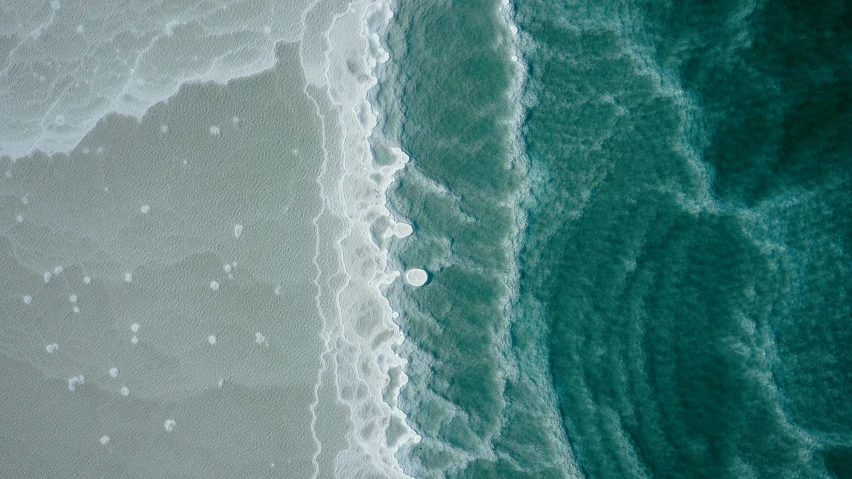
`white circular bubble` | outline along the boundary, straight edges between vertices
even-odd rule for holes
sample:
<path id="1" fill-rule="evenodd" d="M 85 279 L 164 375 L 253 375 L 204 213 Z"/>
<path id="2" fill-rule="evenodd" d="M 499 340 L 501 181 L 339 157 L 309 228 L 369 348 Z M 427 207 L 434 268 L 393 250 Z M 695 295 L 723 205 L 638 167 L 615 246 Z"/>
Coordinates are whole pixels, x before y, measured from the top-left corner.
<path id="1" fill-rule="evenodd" d="M 108 373 L 112 378 L 116 378 L 118 375 L 119 371 L 117 367 L 114 367 L 110 368 Z"/>
<path id="2" fill-rule="evenodd" d="M 21 215 L 17 215 L 16 220 L 18 223 L 22 223 L 24 221 L 24 217 Z"/>
<path id="3" fill-rule="evenodd" d="M 421 286 L 427 282 L 428 278 L 428 274 L 423 270 L 418 268 L 414 268 L 409 270 L 405 273 L 405 279 L 407 283 L 413 286 L 417 287 Z"/>
<path id="4" fill-rule="evenodd" d="M 230 264 L 226 264 L 223 266 L 223 270 L 228 273 L 230 273 L 232 270 L 232 265 Z"/>
<path id="5" fill-rule="evenodd" d="M 147 204 L 143 204 L 140 208 L 140 212 L 143 214 L 145 214 L 149 212 L 151 207 Z"/>
<path id="6" fill-rule="evenodd" d="M 400 313 L 395 311 L 392 313 L 392 317 L 394 318 L 398 318 L 400 315 Z"/>
<path id="7" fill-rule="evenodd" d="M 513 62 L 517 62 L 519 61 L 519 57 L 516 55 L 511 55 L 511 59 Z"/>
<path id="8" fill-rule="evenodd" d="M 23 205 L 28 205 L 29 203 L 29 201 L 27 197 L 25 196 L 23 197 L 22 197 L 21 201 Z"/>
<path id="9" fill-rule="evenodd" d="M 164 133 L 168 132 L 169 126 L 165 124 L 164 124 L 160 126 L 160 130 L 163 134 Z"/>
<path id="10" fill-rule="evenodd" d="M 131 343 L 134 344 L 138 344 L 139 340 L 137 336 L 134 335 L 131 339 Z"/>
<path id="11" fill-rule="evenodd" d="M 101 437 L 99 441 L 101 445 L 105 446 L 109 444 L 110 440 L 110 437 L 106 435 L 105 435 Z"/>
<path id="12" fill-rule="evenodd" d="M 219 283 L 216 281 L 211 281 L 209 284 L 210 289 L 214 291 L 218 290 L 219 288 Z"/>
<path id="13" fill-rule="evenodd" d="M 176 425 L 176 421 L 172 419 L 167 419 L 164 424 L 164 429 L 168 432 L 172 432 L 174 429 Z"/>
<path id="14" fill-rule="evenodd" d="M 127 387 L 123 387 L 121 388 L 120 389 L 120 393 L 121 395 L 126 397 L 129 396 L 130 392 L 129 388 Z"/>
<path id="15" fill-rule="evenodd" d="M 124 274 L 124 281 L 129 283 L 130 282 L 132 281 L 132 273 L 128 272 Z"/>
<path id="16" fill-rule="evenodd" d="M 236 125 L 240 122 L 240 118 L 236 116 L 235 115 L 232 119 L 232 123 L 235 125 Z"/>
<path id="17" fill-rule="evenodd" d="M 72 309 L 73 313 L 75 313 L 75 314 L 80 312 L 80 308 L 78 306 L 74 306 Z"/>
<path id="18" fill-rule="evenodd" d="M 83 25 L 81 24 L 76 27 L 76 32 L 81 34 L 85 32 L 85 29 Z"/>
<path id="19" fill-rule="evenodd" d="M 207 342 L 211 345 L 215 345 L 217 341 L 217 337 L 214 335 L 210 335 L 209 337 L 208 335 Z"/>
<path id="20" fill-rule="evenodd" d="M 404 223 L 397 223 L 394 228 L 395 235 L 400 238 L 404 238 L 410 236 L 413 232 L 413 228 L 410 224 Z"/>
<path id="21" fill-rule="evenodd" d="M 64 268 L 60 265 L 59 265 L 54 268 L 53 273 L 55 275 L 61 274 L 64 270 Z"/>
<path id="22" fill-rule="evenodd" d="M 91 282 L 91 277 L 87 276 L 86 275 L 83 279 L 83 282 L 86 284 L 90 284 Z"/>
<path id="23" fill-rule="evenodd" d="M 511 33 L 514 35 L 516 35 L 518 33 L 518 29 L 517 26 L 512 25 L 510 28 Z"/>
<path id="24" fill-rule="evenodd" d="M 49 282 L 52 277 L 52 274 L 49 272 L 45 272 L 43 275 L 44 282 L 47 283 Z"/>
<path id="25" fill-rule="evenodd" d="M 220 128 L 217 126 L 211 126 L 209 130 L 211 136 L 216 136 L 220 134 Z"/>
<path id="26" fill-rule="evenodd" d="M 47 345 L 46 345 L 45 349 L 48 353 L 52 354 L 56 352 L 57 351 L 59 347 L 57 343 L 52 343 Z"/>
<path id="27" fill-rule="evenodd" d="M 256 332 L 255 337 L 255 341 L 257 344 L 262 345 L 268 346 L 268 342 L 266 337 L 261 333 L 260 332 Z"/>
<path id="28" fill-rule="evenodd" d="M 32 298 L 30 295 L 27 295 L 23 296 L 23 302 L 28 305 L 31 304 L 32 300 Z"/>
<path id="29" fill-rule="evenodd" d="M 78 300 L 78 299 L 77 295 L 73 294 L 70 297 L 69 295 L 69 299 L 72 303 L 76 303 Z"/>
<path id="30" fill-rule="evenodd" d="M 138 323 L 133 323 L 130 327 L 131 331 L 135 333 L 139 331 L 141 327 L 142 326 Z"/>

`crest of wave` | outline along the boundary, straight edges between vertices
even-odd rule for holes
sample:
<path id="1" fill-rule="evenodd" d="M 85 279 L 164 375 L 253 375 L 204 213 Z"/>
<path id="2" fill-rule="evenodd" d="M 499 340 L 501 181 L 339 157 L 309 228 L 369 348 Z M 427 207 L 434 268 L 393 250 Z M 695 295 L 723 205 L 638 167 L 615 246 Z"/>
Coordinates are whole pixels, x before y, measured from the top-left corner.
<path id="1" fill-rule="evenodd" d="M 328 16 L 308 14 L 306 31 L 313 32 L 303 38 L 300 55 L 307 82 L 306 91 L 315 103 L 323 124 L 324 150 L 325 157 L 323 171 L 318 180 L 322 188 L 324 209 L 315 222 L 320 240 L 317 251 L 318 287 L 317 304 L 323 318 L 326 349 L 323 355 L 323 368 L 332 369 L 339 401 L 347 406 L 351 423 L 344 448 L 335 457 L 335 477 L 406 477 L 394 456 L 399 447 L 410 441 L 417 442 L 421 438 L 410 429 L 397 405 L 398 390 L 408 381 L 404 372 L 405 362 L 391 348 L 404 340 L 388 302 L 380 290 L 400 274 L 388 271 L 385 240 L 395 236 L 406 236 L 411 230 L 408 225 L 395 223 L 385 205 L 385 193 L 396 171 L 404 167 L 409 158 L 397 148 L 383 148 L 382 154 L 389 159 L 379 165 L 373 157 L 369 139 L 376 124 L 376 117 L 367 99 L 367 91 L 377 83 L 372 69 L 389 58 L 381 46 L 379 35 L 393 15 L 387 2 L 329 2 L 328 8 L 336 12 L 325 26 L 318 25 Z M 322 402 L 318 394 L 315 407 Z M 323 252 L 333 252 L 330 258 Z"/>

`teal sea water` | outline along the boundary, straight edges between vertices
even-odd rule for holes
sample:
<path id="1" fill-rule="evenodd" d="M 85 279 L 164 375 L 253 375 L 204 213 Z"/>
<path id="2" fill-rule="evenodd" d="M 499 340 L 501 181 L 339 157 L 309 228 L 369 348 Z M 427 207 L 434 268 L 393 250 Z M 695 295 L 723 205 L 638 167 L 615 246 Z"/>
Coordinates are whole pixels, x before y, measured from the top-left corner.
<path id="1" fill-rule="evenodd" d="M 646 478 L 852 477 L 852 371 L 850 297 L 852 286 L 852 108 L 849 95 L 852 79 L 852 11 L 846 2 L 600 2 L 518 0 L 509 6 L 478 0 L 463 2 L 400 2 L 386 39 L 392 60 L 381 72 L 376 101 L 384 111 L 379 127 L 412 157 L 389 196 L 390 209 L 415 225 L 415 235 L 390 246 L 400 268 L 423 267 L 430 281 L 417 290 L 396 283 L 388 292 L 407 340 L 398 350 L 408 361 L 409 381 L 399 401 L 423 441 L 403 447 L 396 456 L 412 477 L 493 478 Z M 505 19 L 520 28 L 515 37 Z"/>

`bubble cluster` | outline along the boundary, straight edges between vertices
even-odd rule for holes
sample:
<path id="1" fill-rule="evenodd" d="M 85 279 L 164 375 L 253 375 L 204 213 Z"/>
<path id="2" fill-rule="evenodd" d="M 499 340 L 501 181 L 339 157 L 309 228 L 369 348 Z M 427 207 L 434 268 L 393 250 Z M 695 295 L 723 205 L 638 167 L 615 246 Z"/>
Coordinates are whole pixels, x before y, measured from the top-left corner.
<path id="1" fill-rule="evenodd" d="M 82 374 L 77 376 L 73 377 L 68 380 L 68 389 L 72 392 L 76 391 L 77 387 L 85 384 L 85 378 Z"/>

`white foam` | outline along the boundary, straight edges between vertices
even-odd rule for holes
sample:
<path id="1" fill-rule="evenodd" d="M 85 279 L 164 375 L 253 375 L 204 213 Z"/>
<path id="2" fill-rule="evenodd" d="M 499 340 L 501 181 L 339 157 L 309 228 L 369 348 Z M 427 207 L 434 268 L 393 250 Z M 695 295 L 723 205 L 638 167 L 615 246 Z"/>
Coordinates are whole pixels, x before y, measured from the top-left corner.
<path id="1" fill-rule="evenodd" d="M 32 296 L 28 295 L 24 295 L 26 296 L 23 296 L 23 302 L 28 305 L 32 303 Z"/>
<path id="2" fill-rule="evenodd" d="M 147 214 L 150 210 L 151 206 L 147 204 L 143 204 L 140 208 L 140 212 L 143 214 Z"/>
<path id="3" fill-rule="evenodd" d="M 210 135 L 213 136 L 218 136 L 220 133 L 220 127 L 216 126 L 211 126 L 209 130 Z"/>
<path id="4" fill-rule="evenodd" d="M 141 325 L 138 323 L 133 323 L 130 327 L 131 331 L 135 333 L 139 332 Z"/>
<path id="5" fill-rule="evenodd" d="M 210 335 L 209 337 L 208 335 L 207 342 L 211 345 L 215 345 L 217 342 L 217 337 L 214 335 Z"/>
<path id="6" fill-rule="evenodd" d="M 174 429 L 176 425 L 176 421 L 172 419 L 166 419 L 164 423 L 164 429 L 168 432 L 172 432 Z"/>
<path id="7" fill-rule="evenodd" d="M 90 276 L 86 276 L 83 278 L 83 282 L 86 284 L 90 284 L 91 282 L 91 278 Z"/>
<path id="8" fill-rule="evenodd" d="M 394 228 L 394 232 L 396 236 L 400 238 L 404 238 L 410 236 L 413 232 L 413 228 L 410 224 L 404 223 L 397 223 Z"/>
<path id="9" fill-rule="evenodd" d="M 118 375 L 119 371 L 117 367 L 113 367 L 109 369 L 108 373 L 112 378 L 116 378 Z"/>
<path id="10" fill-rule="evenodd" d="M 78 299 L 77 295 L 73 294 L 69 296 L 69 301 L 73 303 L 75 303 L 79 300 Z"/>
<path id="11" fill-rule="evenodd" d="M 43 279 L 45 283 L 47 283 L 51 280 L 52 276 L 52 274 L 48 271 L 43 274 Z"/>
<path id="12" fill-rule="evenodd" d="M 130 392 L 129 388 L 125 386 L 123 387 L 121 387 L 119 391 L 121 395 L 125 397 L 129 396 Z"/>
<path id="13" fill-rule="evenodd" d="M 133 277 L 131 272 L 127 272 L 124 276 L 124 281 L 128 283 L 129 283 L 132 281 L 132 277 Z"/>
<path id="14" fill-rule="evenodd" d="M 59 348 L 59 345 L 56 343 L 52 343 L 45 346 L 45 348 L 46 352 L 52 354 L 56 352 Z"/>
<path id="15" fill-rule="evenodd" d="M 211 281 L 209 284 L 210 289 L 214 291 L 218 290 L 220 285 L 219 284 L 217 281 Z"/>
<path id="16" fill-rule="evenodd" d="M 139 340 L 137 336 L 134 335 L 131 339 L 131 343 L 134 344 L 138 344 Z"/>
<path id="17" fill-rule="evenodd" d="M 422 269 L 414 268 L 408 270 L 405 274 L 405 279 L 408 284 L 417 287 L 422 286 L 428 280 L 428 276 L 427 272 Z"/>
<path id="18" fill-rule="evenodd" d="M 68 388 L 70 392 L 75 392 L 78 387 L 85 384 L 85 377 L 82 375 L 81 375 L 70 378 L 68 381 Z"/>

